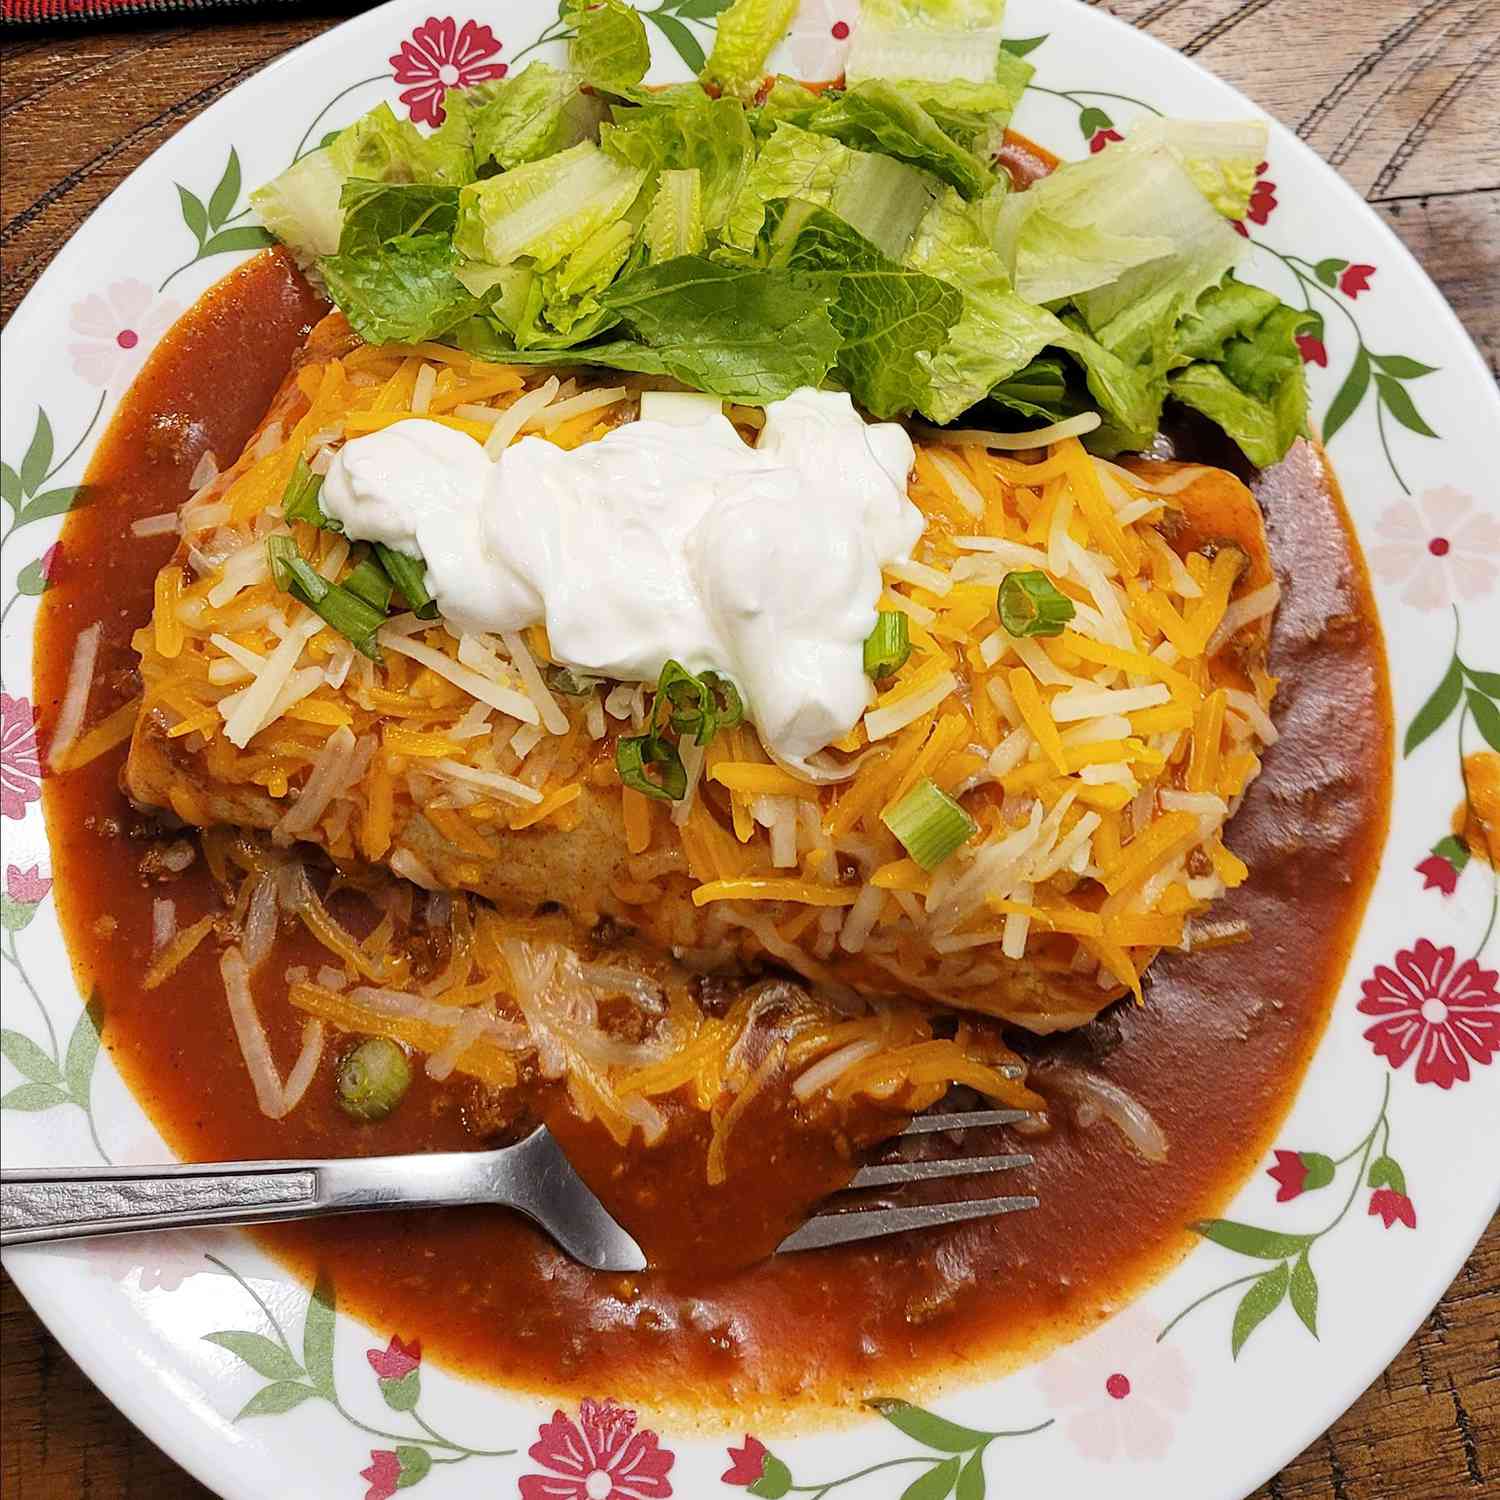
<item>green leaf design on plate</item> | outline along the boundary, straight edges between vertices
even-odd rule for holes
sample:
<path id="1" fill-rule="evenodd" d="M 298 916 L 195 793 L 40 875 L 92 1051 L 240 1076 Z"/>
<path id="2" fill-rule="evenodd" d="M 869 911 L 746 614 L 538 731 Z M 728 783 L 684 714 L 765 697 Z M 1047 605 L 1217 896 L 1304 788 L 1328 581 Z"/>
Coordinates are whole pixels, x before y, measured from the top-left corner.
<path id="1" fill-rule="evenodd" d="M 19 1086 L 0 1098 L 0 1110 L 13 1110 L 23 1112 L 39 1112 L 70 1102 L 68 1094 L 61 1089 L 47 1083 L 31 1082 Z"/>
<path id="2" fill-rule="evenodd" d="M 1490 699 L 1472 688 L 1467 691 L 1467 701 L 1470 712 L 1481 734 L 1492 749 L 1500 752 L 1500 711 Z"/>
<path id="3" fill-rule="evenodd" d="M 1289 1299 L 1294 1310 L 1310 1333 L 1317 1339 L 1317 1315 L 1319 1288 L 1315 1273 L 1311 1269 L 1308 1255 L 1305 1250 L 1294 1264 L 1289 1281 Z"/>
<path id="4" fill-rule="evenodd" d="M 39 408 L 32 438 L 18 472 L 23 494 L 33 495 L 45 480 L 53 455 L 53 436 L 50 422 L 45 412 Z"/>
<path id="5" fill-rule="evenodd" d="M 1451 661 L 1441 681 L 1410 723 L 1403 742 L 1403 757 L 1409 756 L 1445 723 L 1459 703 L 1463 686 L 1463 669 L 1456 656 Z"/>
<path id="6" fill-rule="evenodd" d="M 902 1493 L 901 1500 L 944 1500 L 952 1491 L 960 1472 L 960 1459 L 951 1458 L 938 1464 L 910 1484 Z"/>
<path id="7" fill-rule="evenodd" d="M 0 498 L 15 511 L 19 509 L 24 493 L 20 476 L 8 463 L 0 462 Z"/>
<path id="8" fill-rule="evenodd" d="M 967 1452 L 981 1446 L 991 1438 L 992 1434 L 962 1426 L 900 1399 L 876 1398 L 867 1404 L 901 1432 L 926 1446 L 948 1452 Z"/>
<path id="9" fill-rule="evenodd" d="M 1001 49 L 1017 57 L 1024 57 L 1044 43 L 1047 39 L 1048 34 L 1042 34 L 1031 37 L 1008 39 L 1001 41 Z"/>
<path id="10" fill-rule="evenodd" d="M 704 50 L 690 29 L 676 17 L 657 12 L 643 12 L 644 17 L 657 27 L 672 45 L 689 69 L 696 73 L 701 71 L 706 61 Z"/>
<path id="11" fill-rule="evenodd" d="M 0 892 L 0 928 L 14 932 L 22 931 L 32 920 L 40 902 L 18 902 L 4 892 Z"/>
<path id="12" fill-rule="evenodd" d="M 14 524 L 20 526 L 67 512 L 73 508 L 80 490 L 81 486 L 65 486 L 37 494 L 23 505 Z"/>
<path id="13" fill-rule="evenodd" d="M 1371 359 L 1377 368 L 1398 379 L 1412 379 L 1436 372 L 1437 367 L 1428 366 L 1412 358 L 1401 355 L 1379 355 L 1371 353 Z"/>
<path id="14" fill-rule="evenodd" d="M 379 1381 L 380 1391 L 387 1406 L 394 1410 L 403 1412 L 412 1410 L 419 1403 L 421 1394 L 420 1369 L 412 1369 L 399 1379 Z"/>
<path id="15" fill-rule="evenodd" d="M 733 0 L 680 0 L 680 3 L 669 3 L 662 8 L 688 20 L 696 20 L 706 22 L 718 16 Z"/>
<path id="16" fill-rule="evenodd" d="M 954 1491 L 954 1500 L 985 1500 L 986 1486 L 984 1471 L 984 1448 L 975 1451 L 964 1465 Z"/>
<path id="17" fill-rule="evenodd" d="M 1370 378 L 1370 361 L 1362 345 L 1347 376 L 1327 409 L 1323 424 L 1323 441 L 1327 445 L 1355 412 L 1366 394 Z"/>
<path id="18" fill-rule="evenodd" d="M 289 1411 L 320 1394 L 311 1387 L 300 1382 L 281 1380 L 265 1386 L 247 1401 L 235 1417 L 236 1422 L 248 1416 L 278 1415 Z"/>
<path id="19" fill-rule="evenodd" d="M 54 1086 L 62 1084 L 62 1075 L 55 1062 L 36 1044 L 19 1032 L 9 1029 L 0 1029 L 0 1053 L 10 1060 L 27 1079 Z"/>
<path id="20" fill-rule="evenodd" d="M 1231 1339 L 1232 1355 L 1235 1359 L 1254 1330 L 1277 1308 L 1287 1295 L 1290 1277 L 1287 1263 L 1283 1261 L 1255 1281 L 1241 1300 L 1235 1314 Z"/>
<path id="21" fill-rule="evenodd" d="M 1467 667 L 1462 668 L 1470 682 L 1482 692 L 1492 698 L 1500 698 L 1500 673 L 1495 673 L 1484 671 L 1477 671 Z"/>
<path id="22" fill-rule="evenodd" d="M 792 1473 L 785 1462 L 773 1454 L 766 1453 L 761 1476 L 749 1486 L 748 1493 L 766 1500 L 779 1500 L 788 1493 L 792 1484 Z"/>
<path id="23" fill-rule="evenodd" d="M 1102 109 L 1095 106 L 1089 106 L 1080 111 L 1078 123 L 1080 131 L 1086 138 L 1092 138 L 1098 131 L 1112 128 L 1113 122 L 1110 116 Z"/>
<path id="24" fill-rule="evenodd" d="M 1189 1228 L 1211 1241 L 1238 1254 L 1266 1260 L 1279 1260 L 1299 1254 L 1312 1242 L 1313 1235 L 1293 1234 L 1269 1230 L 1231 1220 L 1216 1219 L 1194 1222 Z"/>
<path id="25" fill-rule="evenodd" d="M 19 594 L 30 597 L 40 596 L 51 587 L 51 581 L 43 570 L 43 558 L 36 558 L 24 566 L 18 573 L 16 587 Z"/>
<path id="26" fill-rule="evenodd" d="M 239 196 L 241 185 L 241 169 L 236 150 L 231 147 L 225 169 L 211 196 L 207 210 L 207 224 L 217 230 L 230 215 Z"/>
<path id="27" fill-rule="evenodd" d="M 183 221 L 201 247 L 209 232 L 208 213 L 200 199 L 194 194 L 180 184 L 176 184 Z"/>
<path id="28" fill-rule="evenodd" d="M 1319 261 L 1314 268 L 1315 275 L 1324 286 L 1331 288 L 1336 286 L 1339 273 L 1346 269 L 1349 263 L 1346 259 L 1331 257 Z"/>
<path id="29" fill-rule="evenodd" d="M 331 1396 L 335 1389 L 333 1363 L 336 1314 L 336 1298 L 332 1280 L 325 1273 L 320 1275 L 311 1295 L 304 1325 L 303 1346 L 303 1361 L 309 1378 L 318 1391 Z"/>
<path id="30" fill-rule="evenodd" d="M 1415 433 L 1434 438 L 1439 436 L 1427 423 L 1418 411 L 1409 393 L 1399 380 L 1385 373 L 1376 373 L 1374 377 L 1379 394 L 1385 406 L 1402 426 Z"/>
<path id="31" fill-rule="evenodd" d="M 260 226 L 242 226 L 218 232 L 201 247 L 200 259 L 223 253 L 260 249 L 275 244 L 274 236 Z"/>
<path id="32" fill-rule="evenodd" d="M 433 1461 L 431 1455 L 426 1449 L 413 1444 L 400 1444 L 394 1449 L 400 1466 L 400 1474 L 396 1484 L 396 1489 L 405 1489 L 422 1481 L 429 1474 Z"/>
<path id="33" fill-rule="evenodd" d="M 205 1340 L 226 1349 L 251 1367 L 256 1373 L 274 1381 L 300 1381 L 305 1372 L 300 1364 L 280 1345 L 262 1335 L 247 1331 L 229 1330 L 205 1335 Z"/>
<path id="34" fill-rule="evenodd" d="M 100 1029 L 102 1022 L 102 1004 L 96 989 L 81 1013 L 68 1042 L 63 1068 L 67 1088 L 73 1101 L 86 1110 L 89 1106 L 92 1076 L 100 1045 Z"/>
<path id="35" fill-rule="evenodd" d="M 1407 1192 L 1406 1180 L 1403 1171 L 1395 1159 L 1388 1155 L 1382 1154 L 1374 1159 L 1369 1166 L 1366 1180 L 1369 1187 L 1373 1189 L 1389 1188 L 1403 1195 Z"/>

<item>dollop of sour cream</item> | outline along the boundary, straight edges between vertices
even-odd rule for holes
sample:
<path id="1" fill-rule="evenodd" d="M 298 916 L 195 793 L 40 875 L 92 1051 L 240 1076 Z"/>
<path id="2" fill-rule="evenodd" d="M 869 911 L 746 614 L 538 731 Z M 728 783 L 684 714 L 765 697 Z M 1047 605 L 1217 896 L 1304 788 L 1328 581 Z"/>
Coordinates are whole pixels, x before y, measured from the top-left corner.
<path id="1" fill-rule="evenodd" d="M 352 539 L 375 541 L 426 560 L 426 583 L 443 616 L 467 632 L 499 632 L 544 623 L 554 658 L 585 673 L 654 683 L 666 659 L 675 658 L 693 672 L 714 669 L 735 682 L 767 748 L 796 764 L 851 730 L 871 700 L 861 649 L 875 623 L 884 565 L 909 558 L 924 523 L 905 491 L 915 452 L 901 426 L 864 423 L 846 394 L 803 389 L 768 405 L 756 447 L 748 447 L 722 413 L 707 405 L 697 421 L 639 420 L 568 452 L 537 436 L 524 437 L 492 460 L 469 435 L 419 417 L 345 443 L 327 471 L 320 502 Z"/>

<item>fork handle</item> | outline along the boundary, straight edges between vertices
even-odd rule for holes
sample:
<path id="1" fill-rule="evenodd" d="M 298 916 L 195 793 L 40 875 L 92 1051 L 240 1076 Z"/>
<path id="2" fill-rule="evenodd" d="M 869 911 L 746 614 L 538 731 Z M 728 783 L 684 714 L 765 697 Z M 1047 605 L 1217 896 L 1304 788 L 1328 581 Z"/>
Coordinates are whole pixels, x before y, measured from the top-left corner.
<path id="1" fill-rule="evenodd" d="M 162 1229 L 257 1224 L 317 1215 L 487 1202 L 529 1209 L 527 1186 L 550 1143 L 542 1130 L 506 1151 L 441 1153 L 395 1158 L 190 1164 L 168 1166 L 0 1170 L 0 1246 Z"/>

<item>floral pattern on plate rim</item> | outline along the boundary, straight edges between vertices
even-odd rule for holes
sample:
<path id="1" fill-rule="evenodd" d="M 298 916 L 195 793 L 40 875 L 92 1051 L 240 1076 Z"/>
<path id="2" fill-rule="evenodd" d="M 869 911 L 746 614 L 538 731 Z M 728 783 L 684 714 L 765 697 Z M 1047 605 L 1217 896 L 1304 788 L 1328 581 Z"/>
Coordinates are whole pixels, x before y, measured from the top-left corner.
<path id="1" fill-rule="evenodd" d="M 1411 1059 L 1414 1083 L 1446 1090 L 1469 1081 L 1500 1052 L 1500 1000 L 1496 972 L 1479 963 L 1495 927 L 1500 878 L 1493 873 L 1489 920 L 1470 957 L 1421 937 L 1363 980 L 1356 1011 L 1374 1019 L 1363 1038 L 1390 1065 L 1373 1125 L 1343 1156 L 1278 1147 L 1268 1171 L 1281 1206 L 1334 1185 L 1357 1157 L 1341 1207 L 1321 1228 L 1302 1232 L 1216 1219 L 1191 1226 L 1208 1243 L 1266 1266 L 1214 1287 L 1176 1314 L 1152 1340 L 1141 1338 L 1145 1310 L 1137 1307 L 1040 1366 L 1039 1377 L 1065 1439 L 1085 1458 L 1151 1458 L 1163 1452 L 1191 1391 L 1168 1337 L 1181 1320 L 1224 1292 L 1242 1287 L 1229 1333 L 1232 1356 L 1282 1304 L 1316 1337 L 1319 1289 L 1309 1252 L 1345 1221 L 1365 1189 L 1368 1212 L 1385 1228 L 1418 1229 L 1417 1203 L 1390 1148 L 1392 1079 Z M 1455 632 L 1448 668 L 1404 732 L 1403 761 L 1456 717 L 1461 818 L 1415 867 L 1426 889 L 1450 898 L 1475 855 L 1466 743 L 1468 727 L 1500 754 L 1500 673 L 1472 666 L 1459 654 L 1463 605 L 1489 596 L 1500 573 L 1500 521 L 1451 485 L 1411 491 L 1391 445 L 1396 431 L 1437 440 L 1408 387 L 1437 367 L 1368 345 L 1357 299 L 1379 295 L 1379 265 L 1333 255 L 1311 260 L 1255 237 L 1280 206 L 1270 163 L 1261 164 L 1241 233 L 1284 270 L 1309 317 L 1296 342 L 1308 369 L 1344 369 L 1320 422 L 1326 443 L 1368 409 L 1397 495 L 1377 525 L 1370 566 L 1402 604 L 1420 611 L 1451 608 Z M 308 1294 L 299 1358 L 267 1303 L 236 1270 L 209 1254 L 261 1309 L 273 1336 L 241 1329 L 207 1335 L 266 1380 L 237 1415 L 272 1415 L 321 1400 L 353 1428 L 390 1446 L 370 1449 L 365 1500 L 382 1500 L 425 1479 L 435 1466 L 515 1456 L 516 1450 L 472 1449 L 443 1436 L 421 1416 L 421 1344 L 396 1337 L 366 1354 L 384 1405 L 417 1431 L 396 1432 L 365 1422 L 344 1405 L 333 1376 L 334 1288 L 323 1281 Z M 109 284 L 75 304 L 69 322 L 71 368 L 99 393 L 65 456 L 54 461 L 54 424 L 41 407 L 20 464 L 0 463 L 0 547 L 25 525 L 66 515 L 79 491 L 61 478 L 95 432 L 111 390 L 118 394 L 179 309 L 136 280 Z M 759 1496 L 824 1495 L 896 1469 L 905 1500 L 983 1500 L 985 1451 L 995 1440 L 1040 1432 L 1054 1421 L 999 1432 L 966 1427 L 892 1397 L 871 1404 L 894 1428 L 929 1451 L 880 1461 L 835 1478 L 798 1483 L 789 1465 L 752 1434 L 730 1452 L 721 1483 Z M 18 941 L 50 894 L 51 880 L 36 864 L 7 866 L 0 901 L 0 958 L 34 1001 L 44 1040 L 6 1028 L 0 1048 L 23 1080 L 0 1097 L 0 1109 L 31 1112 L 69 1106 L 82 1110 L 100 1157 L 109 1161 L 92 1116 L 91 1085 L 100 1045 L 97 1004 L 84 1003 L 64 1044 L 30 978 Z M 674 1455 L 619 1402 L 584 1399 L 575 1417 L 558 1409 L 527 1453 L 541 1471 L 518 1479 L 522 1500 L 667 1500 Z M 411 119 L 437 125 L 446 88 L 503 76 L 533 50 L 571 37 L 561 6 L 557 20 L 509 56 L 491 28 L 472 19 L 431 16 L 399 41 L 388 71 L 348 84 L 313 116 L 291 159 L 332 138 L 318 129 L 342 100 L 369 85 L 394 83 Z M 272 242 L 261 227 L 247 223 L 238 153 L 233 147 L 206 195 L 176 183 L 178 214 L 196 249 L 162 278 L 158 294 L 182 271 L 216 255 L 251 251 Z M 6 693 L 0 700 L 0 812 L 8 820 L 38 823 L 40 764 L 31 702 Z M 840 68 L 858 13 L 852 0 L 809 0 L 786 41 L 801 70 L 827 77 Z M 1149 102 L 1103 89 L 1051 87 L 1032 80 L 1031 91 L 1071 107 L 1085 148 L 1094 154 L 1129 136 L 1127 113 L 1160 114 Z M 725 0 L 666 0 L 637 8 L 691 71 L 698 70 Z M 63 559 L 56 541 L 17 570 L 0 622 L 20 599 L 45 593 Z M 1007 41 L 1008 51 L 1026 57 L 1047 41 L 1046 34 Z"/>

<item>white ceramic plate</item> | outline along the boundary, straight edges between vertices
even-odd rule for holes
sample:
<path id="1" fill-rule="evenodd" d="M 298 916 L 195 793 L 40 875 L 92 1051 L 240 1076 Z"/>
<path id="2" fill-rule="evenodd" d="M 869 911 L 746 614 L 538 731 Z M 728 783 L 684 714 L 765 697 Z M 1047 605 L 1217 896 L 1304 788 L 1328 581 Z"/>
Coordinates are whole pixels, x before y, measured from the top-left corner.
<path id="1" fill-rule="evenodd" d="M 1314 405 L 1370 561 L 1388 644 L 1401 749 L 1390 834 L 1375 890 L 1327 1031 L 1270 1161 L 1244 1185 L 1229 1214 L 1249 1228 L 1224 1230 L 1098 1333 L 1011 1377 L 954 1393 L 935 1414 L 910 1407 L 847 1429 L 775 1440 L 656 1431 L 601 1392 L 562 1411 L 420 1366 L 404 1346 L 335 1312 L 238 1235 L 160 1237 L 8 1254 L 8 1270 L 72 1355 L 134 1422 L 207 1484 L 228 1497 L 385 1497 L 419 1482 L 431 1497 L 517 1494 L 528 1500 L 650 1500 L 796 1492 L 861 1500 L 974 1500 L 996 1491 L 1237 1500 L 1330 1424 L 1400 1349 L 1461 1265 L 1500 1199 L 1500 991 L 1484 952 L 1495 953 L 1496 879 L 1444 839 L 1463 789 L 1459 753 L 1500 739 L 1500 514 L 1491 453 L 1500 401 L 1474 349 L 1428 279 L 1364 203 L 1289 133 L 1277 126 L 1245 229 L 1257 248 L 1246 274 L 1321 315 L 1322 336 L 1303 340 Z M 4 331 L 1 805 L 3 856 L 4 1161 L 11 1165 L 162 1160 L 162 1142 L 113 1069 L 77 996 L 52 903 L 31 708 L 31 630 L 64 512 L 119 395 L 172 318 L 256 244 L 243 193 L 381 99 L 430 124 L 445 85 L 493 77 L 525 56 L 561 53 L 551 0 L 474 3 L 437 18 L 414 0 L 400 0 L 336 28 L 242 85 L 169 142 L 98 210 L 43 275 Z M 1039 70 L 1016 124 L 1066 157 L 1101 147 L 1146 113 L 1243 118 L 1254 106 L 1195 65 L 1099 11 L 1051 0 L 1013 0 L 1007 30 Z M 859 14 L 854 0 L 809 0 L 773 64 L 803 77 L 835 76 Z M 659 81 L 685 77 L 708 45 L 720 0 L 666 0 L 647 15 Z M 1326 1188 L 1299 1187 L 1306 1163 L 1293 1150 L 1346 1159 Z"/>

